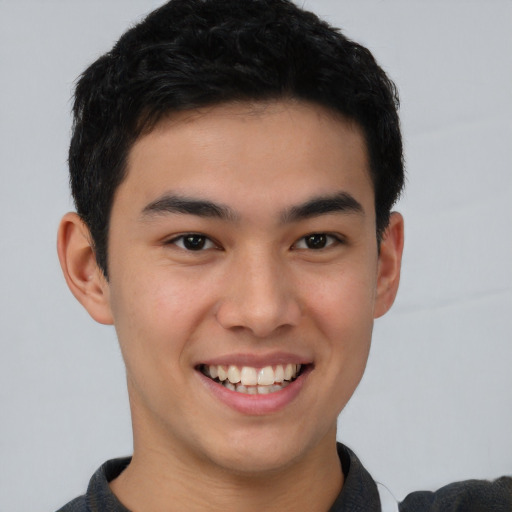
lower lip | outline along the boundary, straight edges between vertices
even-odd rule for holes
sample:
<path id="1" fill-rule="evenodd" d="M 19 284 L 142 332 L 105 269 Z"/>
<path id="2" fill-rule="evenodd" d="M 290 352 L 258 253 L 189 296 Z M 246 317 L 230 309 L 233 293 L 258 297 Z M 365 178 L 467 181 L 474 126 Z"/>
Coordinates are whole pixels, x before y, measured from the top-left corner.
<path id="1" fill-rule="evenodd" d="M 213 395 L 226 405 L 235 410 L 244 414 L 251 415 L 262 415 L 275 413 L 283 409 L 295 399 L 302 389 L 306 378 L 311 370 L 308 366 L 300 376 L 283 389 L 267 394 L 258 394 L 252 395 L 234 391 L 228 389 L 221 384 L 207 377 L 197 369 L 197 373 L 203 383 Z"/>

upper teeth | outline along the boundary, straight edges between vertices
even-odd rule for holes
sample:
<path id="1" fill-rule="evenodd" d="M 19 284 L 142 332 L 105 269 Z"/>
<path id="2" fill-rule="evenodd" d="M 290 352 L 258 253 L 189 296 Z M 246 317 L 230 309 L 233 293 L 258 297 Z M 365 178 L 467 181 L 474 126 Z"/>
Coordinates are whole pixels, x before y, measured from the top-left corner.
<path id="1" fill-rule="evenodd" d="M 240 383 L 245 386 L 268 386 L 285 381 L 290 381 L 295 379 L 302 366 L 289 363 L 285 365 L 267 366 L 262 368 L 258 368 L 246 366 L 240 367 L 233 365 L 226 366 L 222 365 L 203 365 L 203 373 L 222 382 L 227 380 L 232 384 Z"/>

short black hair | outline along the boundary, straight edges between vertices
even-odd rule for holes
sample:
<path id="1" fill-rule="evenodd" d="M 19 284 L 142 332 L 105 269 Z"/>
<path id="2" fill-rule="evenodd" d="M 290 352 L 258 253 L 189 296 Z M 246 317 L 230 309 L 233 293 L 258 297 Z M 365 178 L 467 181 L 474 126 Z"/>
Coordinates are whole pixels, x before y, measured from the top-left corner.
<path id="1" fill-rule="evenodd" d="M 90 230 L 97 263 L 107 278 L 109 220 L 115 191 L 125 177 L 127 156 L 137 138 L 171 113 L 228 102 L 296 99 L 316 103 L 357 123 L 363 131 L 366 142 L 374 191 L 378 241 L 387 226 L 391 209 L 401 192 L 405 179 L 396 87 L 377 63 L 368 49 L 348 39 L 338 30 L 288 0 L 171 0 L 153 12 L 123 35 L 111 50 L 89 66 L 79 79 L 75 91 L 73 130 L 69 153 L 70 182 L 77 212 Z"/>

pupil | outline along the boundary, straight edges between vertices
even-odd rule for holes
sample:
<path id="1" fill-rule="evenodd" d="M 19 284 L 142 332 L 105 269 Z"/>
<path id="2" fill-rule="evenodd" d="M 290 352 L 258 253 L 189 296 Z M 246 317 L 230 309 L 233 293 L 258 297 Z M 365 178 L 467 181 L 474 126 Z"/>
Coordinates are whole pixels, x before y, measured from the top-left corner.
<path id="1" fill-rule="evenodd" d="M 320 249 L 325 247 L 327 239 L 325 234 L 314 234 L 307 237 L 306 238 L 306 243 L 309 249 Z"/>
<path id="2" fill-rule="evenodd" d="M 189 235 L 184 238 L 184 245 L 187 249 L 192 250 L 199 250 L 203 248 L 205 244 L 205 237 L 200 235 Z"/>

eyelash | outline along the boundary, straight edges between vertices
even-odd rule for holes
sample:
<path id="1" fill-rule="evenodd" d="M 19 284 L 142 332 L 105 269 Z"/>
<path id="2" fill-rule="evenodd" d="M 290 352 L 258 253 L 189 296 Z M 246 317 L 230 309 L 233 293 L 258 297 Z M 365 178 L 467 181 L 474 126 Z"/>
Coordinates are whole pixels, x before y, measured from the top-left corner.
<path id="1" fill-rule="evenodd" d="M 311 233 L 302 237 L 292 245 L 292 249 L 319 251 L 325 249 L 344 243 L 344 240 L 340 237 L 332 234 L 320 232 Z M 166 245 L 174 245 L 188 252 L 201 252 L 210 249 L 218 249 L 219 247 L 212 239 L 205 235 L 200 233 L 185 233 L 187 234 L 180 235 L 166 242 Z M 314 242 L 315 237 L 317 238 L 316 242 L 325 245 L 315 248 L 307 246 L 308 240 Z M 191 243 L 195 237 L 201 240 L 196 240 L 196 248 L 192 248 L 189 244 L 187 248 L 187 240 Z M 303 243 L 304 247 L 298 246 Z"/>
<path id="2" fill-rule="evenodd" d="M 181 249 L 190 252 L 200 252 L 204 250 L 211 249 L 218 249 L 218 246 L 212 239 L 205 235 L 200 233 L 185 233 L 187 234 L 180 235 L 166 242 L 166 245 L 175 245 Z M 190 240 L 194 238 L 198 238 L 202 240 L 202 246 L 200 242 L 198 247 L 194 249 L 186 246 L 187 240 L 192 241 Z"/>
<path id="3" fill-rule="evenodd" d="M 311 233 L 302 237 L 296 242 L 294 243 L 292 247 L 302 250 L 307 250 L 318 251 L 330 248 L 330 247 L 339 245 L 344 243 L 344 240 L 339 236 L 330 233 L 320 232 L 314 232 L 316 233 Z M 299 247 L 300 243 L 304 242 L 304 245 L 306 245 L 308 239 L 312 239 L 314 237 L 321 237 L 320 242 L 324 240 L 326 244 L 322 247 L 314 248 L 306 246 L 304 247 Z"/>

